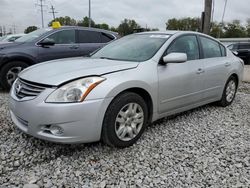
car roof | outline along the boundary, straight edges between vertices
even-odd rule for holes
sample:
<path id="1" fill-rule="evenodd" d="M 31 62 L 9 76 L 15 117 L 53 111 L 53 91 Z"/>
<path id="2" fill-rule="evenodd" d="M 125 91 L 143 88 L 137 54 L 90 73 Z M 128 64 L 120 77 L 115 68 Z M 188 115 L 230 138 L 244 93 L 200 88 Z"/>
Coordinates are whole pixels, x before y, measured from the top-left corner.
<path id="1" fill-rule="evenodd" d="M 107 30 L 95 28 L 89 27 L 75 26 L 61 26 L 61 27 L 57 29 L 61 30 L 59 29 L 65 29 L 69 28 L 74 29 L 81 29 L 91 31 L 96 31 L 101 32 L 108 33 L 116 35 L 118 35 L 118 33 Z M 54 30 L 51 26 L 50 28 Z"/>

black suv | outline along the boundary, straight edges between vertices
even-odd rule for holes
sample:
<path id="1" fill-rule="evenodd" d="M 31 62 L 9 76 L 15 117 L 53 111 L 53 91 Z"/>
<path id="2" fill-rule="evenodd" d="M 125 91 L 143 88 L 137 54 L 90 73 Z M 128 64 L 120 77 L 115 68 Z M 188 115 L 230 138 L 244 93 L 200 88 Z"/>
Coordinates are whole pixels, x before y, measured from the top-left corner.
<path id="1" fill-rule="evenodd" d="M 228 48 L 232 51 L 237 53 L 234 54 L 241 58 L 244 62 L 246 64 L 250 64 L 250 41 L 249 43 L 245 42 L 243 43 L 235 43 L 228 46 Z"/>
<path id="2" fill-rule="evenodd" d="M 99 29 L 79 27 L 75 27 L 65 26 L 58 29 L 54 29 L 50 28 L 40 29 L 26 35 L 18 39 L 13 43 L 0 44 L 0 86 L 4 89 L 9 89 L 20 71 L 29 66 L 38 63 L 50 60 L 64 58 L 72 57 L 85 56 L 103 46 L 107 43 L 118 38 L 118 34 L 108 31 Z"/>

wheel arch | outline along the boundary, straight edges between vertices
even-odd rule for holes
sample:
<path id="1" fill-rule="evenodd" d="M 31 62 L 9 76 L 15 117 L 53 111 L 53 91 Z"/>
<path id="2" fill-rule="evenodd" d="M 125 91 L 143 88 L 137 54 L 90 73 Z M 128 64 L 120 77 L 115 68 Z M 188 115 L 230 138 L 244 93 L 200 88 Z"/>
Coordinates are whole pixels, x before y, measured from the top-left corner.
<path id="1" fill-rule="evenodd" d="M 8 57 L 4 58 L 4 60 L 0 65 L 0 69 L 4 66 L 10 62 L 16 61 L 20 61 L 26 63 L 30 66 L 36 63 L 35 62 L 32 58 L 31 58 L 24 56 L 11 56 L 13 57 Z"/>
<path id="2" fill-rule="evenodd" d="M 148 108 L 148 115 L 149 113 L 148 119 L 148 123 L 151 123 L 152 122 L 153 110 L 153 101 L 152 97 L 148 91 L 140 87 L 131 87 L 133 88 L 128 88 L 118 93 L 115 98 L 123 94 L 123 93 L 130 92 L 137 94 L 142 97 L 146 104 Z"/>

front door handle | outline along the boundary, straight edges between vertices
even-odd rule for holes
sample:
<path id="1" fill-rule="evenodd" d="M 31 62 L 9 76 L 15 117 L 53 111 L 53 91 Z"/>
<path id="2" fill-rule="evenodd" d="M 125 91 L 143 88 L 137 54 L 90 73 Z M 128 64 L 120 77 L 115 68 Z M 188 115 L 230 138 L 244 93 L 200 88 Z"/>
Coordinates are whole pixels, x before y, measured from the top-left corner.
<path id="1" fill-rule="evenodd" d="M 228 62 L 226 62 L 225 65 L 225 67 L 228 67 L 232 65 Z"/>
<path id="2" fill-rule="evenodd" d="M 199 68 L 196 73 L 199 74 L 201 74 L 205 72 L 205 70 L 201 68 Z"/>
<path id="3" fill-rule="evenodd" d="M 70 49 L 78 49 L 80 47 L 75 45 L 74 46 L 70 46 Z"/>

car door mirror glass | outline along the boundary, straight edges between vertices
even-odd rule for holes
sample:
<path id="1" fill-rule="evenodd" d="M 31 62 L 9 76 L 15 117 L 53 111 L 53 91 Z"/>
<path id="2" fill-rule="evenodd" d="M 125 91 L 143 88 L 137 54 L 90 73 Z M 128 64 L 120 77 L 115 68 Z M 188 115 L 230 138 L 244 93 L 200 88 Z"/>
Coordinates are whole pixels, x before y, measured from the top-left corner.
<path id="1" fill-rule="evenodd" d="M 44 46 L 51 46 L 55 45 L 55 41 L 54 40 L 49 38 L 46 38 L 40 42 L 39 41 L 39 45 Z"/>
<path id="2" fill-rule="evenodd" d="M 182 63 L 187 61 L 187 54 L 185 53 L 171 53 L 163 57 L 163 62 L 164 64 L 171 63 Z"/>

